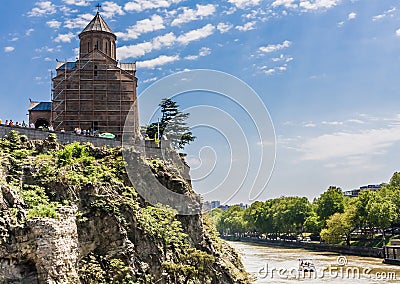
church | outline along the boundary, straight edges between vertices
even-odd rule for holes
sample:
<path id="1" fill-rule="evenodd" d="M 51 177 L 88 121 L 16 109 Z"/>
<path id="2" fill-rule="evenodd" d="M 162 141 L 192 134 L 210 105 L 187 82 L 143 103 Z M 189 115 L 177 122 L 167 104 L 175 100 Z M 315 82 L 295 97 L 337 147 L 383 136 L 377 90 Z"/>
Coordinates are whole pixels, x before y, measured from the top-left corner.
<path id="1" fill-rule="evenodd" d="M 52 125 L 55 131 L 61 131 L 72 132 L 77 128 L 97 133 L 112 133 L 120 140 L 124 129 L 125 119 L 132 108 L 134 118 L 129 128 L 129 134 L 136 138 L 140 136 L 138 112 L 136 67 L 135 63 L 120 63 L 116 58 L 116 36 L 98 11 L 94 18 L 83 30 L 79 35 L 80 42 L 79 57 L 75 62 L 57 62 L 55 75 L 52 79 L 52 103 L 31 103 L 29 110 L 29 122 L 37 127 L 41 126 Z"/>

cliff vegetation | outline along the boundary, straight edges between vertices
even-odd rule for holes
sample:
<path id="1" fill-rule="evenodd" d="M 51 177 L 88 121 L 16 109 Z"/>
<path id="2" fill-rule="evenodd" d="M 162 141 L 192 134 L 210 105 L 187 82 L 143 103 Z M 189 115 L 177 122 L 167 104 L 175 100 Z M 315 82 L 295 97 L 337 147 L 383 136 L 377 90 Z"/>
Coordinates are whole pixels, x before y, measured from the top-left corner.
<path id="1" fill-rule="evenodd" d="M 51 134 L 46 141 L 30 141 L 13 130 L 8 136 L 0 140 L 0 283 L 248 283 L 249 281 L 236 252 L 219 238 L 212 222 L 202 215 L 180 216 L 171 208 L 148 205 L 134 189 L 127 176 L 121 148 L 97 148 L 89 144 L 74 143 L 64 146 L 57 143 L 57 137 Z M 189 180 L 182 178 L 173 163 L 157 159 L 145 160 L 136 152 L 137 162 L 146 164 L 160 181 L 172 188 L 183 187 L 185 194 L 193 194 Z"/>

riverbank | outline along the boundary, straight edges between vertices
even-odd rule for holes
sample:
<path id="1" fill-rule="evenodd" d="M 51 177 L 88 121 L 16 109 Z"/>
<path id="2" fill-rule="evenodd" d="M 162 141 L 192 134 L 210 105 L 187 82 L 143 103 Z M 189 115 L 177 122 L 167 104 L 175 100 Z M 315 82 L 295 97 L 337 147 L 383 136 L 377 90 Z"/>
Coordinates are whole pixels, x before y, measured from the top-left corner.
<path id="1" fill-rule="evenodd" d="M 352 255 L 364 257 L 368 257 L 383 258 L 383 252 L 382 248 L 359 247 L 351 246 L 344 246 L 327 244 L 311 242 L 298 242 L 275 240 L 271 240 L 248 237 L 224 236 L 220 237 L 224 239 L 230 241 L 237 241 L 251 243 L 259 244 L 263 244 L 267 246 L 283 247 L 292 248 L 303 248 L 309 250 L 317 251 L 332 252 L 342 254 Z"/>

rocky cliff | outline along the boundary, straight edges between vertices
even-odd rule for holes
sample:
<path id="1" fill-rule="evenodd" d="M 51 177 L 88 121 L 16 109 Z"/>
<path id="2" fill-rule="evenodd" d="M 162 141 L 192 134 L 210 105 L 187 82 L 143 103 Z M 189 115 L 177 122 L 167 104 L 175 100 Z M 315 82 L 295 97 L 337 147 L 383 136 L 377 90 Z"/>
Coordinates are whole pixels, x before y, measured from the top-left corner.
<path id="1" fill-rule="evenodd" d="M 0 141 L 0 283 L 248 283 L 249 281 L 236 252 L 219 239 L 212 223 L 204 215 L 180 216 L 170 208 L 148 205 L 134 189 L 127 176 L 121 148 L 96 148 L 91 145 L 75 143 L 64 146 L 57 144 L 55 135 L 44 141 L 31 141 L 15 132 L 11 133 Z M 188 195 L 194 195 L 189 180 L 183 177 L 174 164 L 158 159 L 145 159 L 136 153 L 137 162 L 150 167 L 155 177 L 170 189 Z"/>

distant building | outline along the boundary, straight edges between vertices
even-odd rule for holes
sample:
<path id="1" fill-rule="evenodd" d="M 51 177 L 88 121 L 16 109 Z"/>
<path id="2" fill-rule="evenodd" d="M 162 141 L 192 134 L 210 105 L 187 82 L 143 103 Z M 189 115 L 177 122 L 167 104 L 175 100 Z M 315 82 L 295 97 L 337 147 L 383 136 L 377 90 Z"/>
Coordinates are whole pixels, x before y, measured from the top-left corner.
<path id="1" fill-rule="evenodd" d="M 371 184 L 373 185 L 361 186 L 361 187 L 357 189 L 349 190 L 343 192 L 344 195 L 350 197 L 358 197 L 361 191 L 369 190 L 372 191 L 376 191 L 380 190 L 383 184 Z"/>
<path id="2" fill-rule="evenodd" d="M 245 210 L 246 209 L 250 206 L 247 204 L 239 203 L 241 204 L 236 204 L 239 206 L 243 209 Z"/>
<path id="3" fill-rule="evenodd" d="M 225 210 L 229 209 L 230 206 L 228 205 L 221 205 L 217 208 L 219 208 L 225 211 Z"/>
<path id="4" fill-rule="evenodd" d="M 220 205 L 220 201 L 218 200 L 214 201 L 211 201 L 211 209 L 218 208 Z"/>

